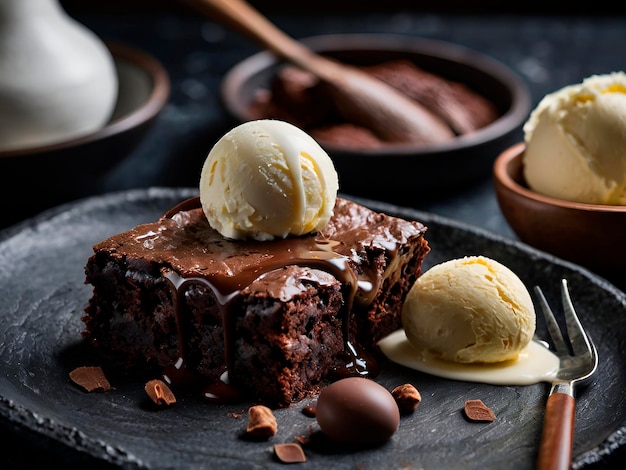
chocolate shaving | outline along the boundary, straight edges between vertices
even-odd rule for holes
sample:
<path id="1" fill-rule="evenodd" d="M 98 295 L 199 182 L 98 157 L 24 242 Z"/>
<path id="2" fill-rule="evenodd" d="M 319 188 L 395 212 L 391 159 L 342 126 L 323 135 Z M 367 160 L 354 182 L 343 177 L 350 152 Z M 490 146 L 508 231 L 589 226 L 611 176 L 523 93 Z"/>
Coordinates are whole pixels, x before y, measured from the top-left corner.
<path id="1" fill-rule="evenodd" d="M 176 402 L 176 397 L 167 385 L 166 383 L 158 379 L 154 379 L 147 382 L 144 388 L 147 394 L 154 403 L 158 405 L 170 405 Z"/>
<path id="2" fill-rule="evenodd" d="M 301 446 L 297 443 L 286 443 L 282 444 L 278 444 L 274 445 L 274 450 L 275 454 L 279 460 L 283 463 L 302 463 L 307 461 L 306 456 Z"/>
<path id="3" fill-rule="evenodd" d="M 70 379 L 77 385 L 81 387 L 88 392 L 107 392 L 115 389 L 110 384 L 101 367 L 97 366 L 82 366 L 76 368 L 69 373 Z"/>
<path id="4" fill-rule="evenodd" d="M 473 400 L 467 400 L 465 403 L 464 412 L 467 418 L 472 421 L 481 422 L 491 422 L 495 420 L 495 413 L 479 399 Z"/>

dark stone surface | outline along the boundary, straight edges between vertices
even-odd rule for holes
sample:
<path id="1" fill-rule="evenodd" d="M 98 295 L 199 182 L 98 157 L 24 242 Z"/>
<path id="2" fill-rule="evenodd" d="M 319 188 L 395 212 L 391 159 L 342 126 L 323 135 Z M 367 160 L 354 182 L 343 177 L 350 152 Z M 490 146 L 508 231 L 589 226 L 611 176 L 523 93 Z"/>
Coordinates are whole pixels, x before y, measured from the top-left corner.
<path id="1" fill-rule="evenodd" d="M 240 438 L 246 424 L 245 410 L 252 404 L 218 405 L 203 402 L 199 397 L 182 394 L 174 406 L 158 410 L 147 406 L 143 386 L 151 374 L 126 374 L 92 353 L 80 340 L 81 312 L 91 292 L 83 283 L 83 265 L 95 241 L 155 218 L 196 190 L 148 189 L 101 196 L 57 210 L 0 233 L 0 363 L 0 434 L 3 439 L 3 468 L 30 468 L 42 465 L 67 468 L 105 467 L 142 468 L 277 468 L 281 465 L 272 458 L 271 445 L 317 431 L 316 421 L 301 412 L 309 400 L 275 412 L 279 431 L 269 442 L 254 442 Z M 377 381 L 388 389 L 410 382 L 420 390 L 423 400 L 413 415 L 402 417 L 398 432 L 386 444 L 366 449 L 349 449 L 316 439 L 311 447 L 304 447 L 308 457 L 306 468 L 371 469 L 412 465 L 416 468 L 474 469 L 534 469 L 548 385 L 494 386 L 445 380 L 386 363 Z M 432 249 L 424 268 L 451 258 L 479 252 L 508 266 L 528 285 L 541 284 L 550 302 L 557 302 L 560 277 L 567 277 L 578 314 L 596 343 L 601 360 L 597 376 L 587 388 L 578 388 L 574 464 L 575 469 L 614 468 L 623 452 L 626 417 L 626 373 L 621 364 L 626 353 L 626 295 L 591 273 L 509 240 L 449 219 L 366 199 L 363 203 L 377 210 L 426 222 Z M 67 374 L 77 366 L 101 365 L 115 391 L 88 394 L 71 383 Z M 465 399 L 482 399 L 498 417 L 490 424 L 471 423 L 463 418 L 462 410 Z M 546 337 L 544 326 L 538 319 L 538 335 Z"/>

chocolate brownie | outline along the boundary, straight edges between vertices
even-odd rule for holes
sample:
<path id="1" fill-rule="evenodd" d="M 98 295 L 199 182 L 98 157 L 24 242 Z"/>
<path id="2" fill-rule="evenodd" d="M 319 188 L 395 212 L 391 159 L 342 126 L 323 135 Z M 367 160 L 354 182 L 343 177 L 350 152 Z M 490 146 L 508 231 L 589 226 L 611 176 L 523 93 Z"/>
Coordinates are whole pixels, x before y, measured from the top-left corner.
<path id="1" fill-rule="evenodd" d="M 378 213 L 349 200 L 338 197 L 333 217 L 321 233 L 270 241 L 237 241 L 226 239 L 210 227 L 196 197 L 175 208 L 155 222 L 144 224 L 97 243 L 86 265 L 86 283 L 93 285 L 93 294 L 85 310 L 83 336 L 87 343 L 128 366 L 155 365 L 169 382 L 177 382 L 183 374 L 202 379 L 204 397 L 223 402 L 241 392 L 272 407 L 282 407 L 318 392 L 321 386 L 343 375 L 375 376 L 377 340 L 400 327 L 401 306 L 408 291 L 421 272 L 422 261 L 430 249 L 425 237 L 426 227 L 420 223 Z"/>

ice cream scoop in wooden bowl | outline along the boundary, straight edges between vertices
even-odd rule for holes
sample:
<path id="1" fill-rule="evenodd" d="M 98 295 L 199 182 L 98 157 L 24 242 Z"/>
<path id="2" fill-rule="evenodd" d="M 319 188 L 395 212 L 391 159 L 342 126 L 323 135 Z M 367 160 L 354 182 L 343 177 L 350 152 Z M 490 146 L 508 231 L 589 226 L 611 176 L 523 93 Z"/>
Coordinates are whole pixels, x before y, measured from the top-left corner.
<path id="1" fill-rule="evenodd" d="M 496 194 L 502 213 L 521 240 L 542 250 L 589 268 L 609 277 L 616 275 L 624 277 L 626 262 L 626 245 L 624 241 L 626 226 L 626 74 L 620 72 L 603 75 L 592 75 L 578 84 L 570 85 L 545 96 L 531 113 L 524 127 L 524 142 L 517 143 L 500 154 L 494 165 L 494 179 Z"/>
<path id="2" fill-rule="evenodd" d="M 414 196 L 417 191 L 446 191 L 470 180 L 489 175 L 495 154 L 520 138 L 515 135 L 530 109 L 529 94 L 523 81 L 506 66 L 484 55 L 453 44 L 395 34 L 337 34 L 292 40 L 243 2 L 229 2 L 217 0 L 188 0 L 212 18 L 224 22 L 224 6 L 231 25 L 234 19 L 245 24 L 247 34 L 269 49 L 245 59 L 228 72 L 222 83 L 222 97 L 227 110 L 239 122 L 265 118 L 276 118 L 291 122 L 309 133 L 325 148 L 333 160 L 340 177 L 341 191 L 383 199 L 403 193 Z"/>

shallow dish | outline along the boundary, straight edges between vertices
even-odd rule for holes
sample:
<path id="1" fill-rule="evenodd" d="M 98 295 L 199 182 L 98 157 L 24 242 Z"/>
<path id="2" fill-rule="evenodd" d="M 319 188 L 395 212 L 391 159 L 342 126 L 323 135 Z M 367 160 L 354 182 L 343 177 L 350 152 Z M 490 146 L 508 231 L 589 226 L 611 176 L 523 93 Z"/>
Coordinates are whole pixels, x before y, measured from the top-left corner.
<path id="1" fill-rule="evenodd" d="M 121 374 L 84 348 L 80 335 L 82 310 L 90 296 L 90 287 L 83 284 L 85 259 L 92 253 L 92 244 L 108 236 L 155 219 L 182 200 L 198 194 L 196 189 L 150 188 L 100 196 L 56 208 L 33 219 L 0 232 L 0 267 L 0 284 L 0 437 L 5 434 L 3 457 L 11 456 L 16 468 L 60 467 L 67 468 L 161 468 L 285 469 L 273 456 L 272 444 L 293 441 L 316 430 L 316 421 L 302 414 L 302 408 L 313 401 L 307 400 L 276 412 L 279 433 L 267 441 L 257 442 L 241 438 L 246 425 L 245 411 L 250 404 L 216 405 L 200 400 L 196 394 L 180 396 L 171 408 L 156 410 L 146 405 L 145 374 Z M 452 470 L 533 469 L 540 437 L 548 384 L 508 387 L 441 379 L 387 362 L 376 380 L 387 388 L 412 382 L 424 397 L 414 414 L 403 417 L 393 438 L 382 446 L 357 450 L 340 447 L 304 448 L 309 460 L 303 468 L 349 470 L 409 467 Z M 600 361 L 598 373 L 588 388 L 578 389 L 573 469 L 593 469 L 621 461 L 626 443 L 626 371 L 622 365 L 626 352 L 626 297 L 612 285 L 580 267 L 516 242 L 437 216 L 374 201 L 356 200 L 376 210 L 424 222 L 429 228 L 427 236 L 433 248 L 426 258 L 424 269 L 448 259 L 481 253 L 510 267 L 529 288 L 538 283 L 550 301 L 558 302 L 559 278 L 567 277 L 578 313 L 598 347 Z M 102 365 L 116 391 L 88 394 L 69 383 L 68 372 L 79 365 Z M 466 421 L 461 410 L 466 399 L 482 399 L 497 415 L 493 423 L 475 423 Z M 548 337 L 544 325 L 538 322 L 538 335 Z"/>
<path id="2" fill-rule="evenodd" d="M 582 265 L 607 276 L 623 275 L 626 264 L 626 245 L 623 240 L 626 229 L 626 206 L 598 205 L 572 202 L 541 195 L 529 189 L 523 177 L 523 156 L 525 148 L 524 143 L 519 143 L 501 152 L 494 165 L 494 184 L 499 205 L 504 216 L 511 227 L 522 241 L 562 258 Z"/>
<path id="3" fill-rule="evenodd" d="M 166 70 L 155 58 L 140 50 L 118 43 L 107 43 L 115 62 L 119 83 L 119 94 L 113 114 L 107 125 L 94 133 L 55 144 L 0 152 L 0 196 L 5 201 L 16 201 L 18 187 L 34 191 L 30 197 L 3 208 L 3 226 L 9 220 L 20 220 L 39 211 L 65 201 L 87 195 L 100 178 L 127 156 L 140 142 L 167 101 L 170 91 L 170 81 Z"/>
<path id="4" fill-rule="evenodd" d="M 494 59 L 461 46 L 444 42 L 401 35 L 379 34 L 341 34 L 311 37 L 300 40 L 314 50 L 355 65 L 370 65 L 397 59 L 408 59 L 419 67 L 448 79 L 464 83 L 495 104 L 501 114 L 497 120 L 473 133 L 460 136 L 439 144 L 417 146 L 401 144 L 389 145 L 376 149 L 357 149 L 339 146 L 320 140 L 320 144 L 326 149 L 334 161 L 340 176 L 341 191 L 368 196 L 374 190 L 405 191 L 419 189 L 446 190 L 455 185 L 489 175 L 495 155 L 520 138 L 517 134 L 530 109 L 530 97 L 525 83 L 507 67 Z M 247 121 L 256 118 L 250 106 L 260 90 L 267 89 L 280 69 L 287 64 L 265 50 L 245 59 L 226 74 L 222 83 L 222 97 L 227 110 L 239 121 Z"/>

